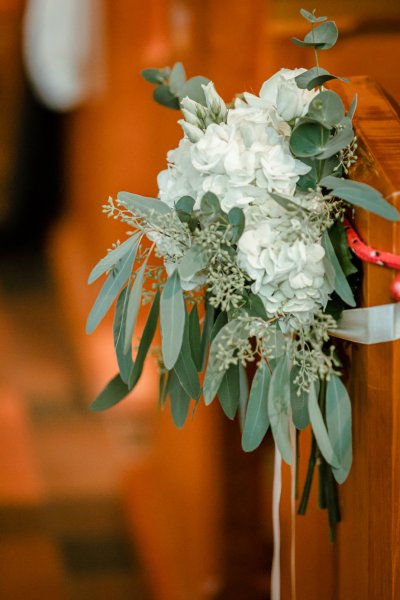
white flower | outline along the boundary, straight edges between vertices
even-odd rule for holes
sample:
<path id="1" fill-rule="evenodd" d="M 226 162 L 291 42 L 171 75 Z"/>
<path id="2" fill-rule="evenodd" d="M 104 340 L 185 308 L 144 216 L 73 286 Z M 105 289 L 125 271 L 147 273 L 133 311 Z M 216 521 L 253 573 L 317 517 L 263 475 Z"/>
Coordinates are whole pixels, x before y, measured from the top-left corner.
<path id="1" fill-rule="evenodd" d="M 207 85 L 203 85 L 201 86 L 204 92 L 205 97 L 208 110 L 210 111 L 212 117 L 220 122 L 225 121 L 227 116 L 228 110 L 226 104 L 216 91 L 213 82 L 210 81 Z"/>
<path id="2" fill-rule="evenodd" d="M 318 92 L 301 89 L 296 84 L 295 77 L 306 71 L 303 69 L 296 69 L 292 70 L 283 68 L 262 84 L 259 97 L 246 93 L 243 95 L 250 106 L 267 109 L 275 109 L 281 120 L 288 122 L 296 118 L 304 116 L 308 109 L 309 104 L 313 98 Z"/>
<path id="3" fill-rule="evenodd" d="M 205 172 L 224 173 L 225 169 L 223 163 L 224 159 L 228 153 L 237 142 L 235 140 L 235 128 L 224 123 L 218 124 L 212 123 L 207 128 L 203 137 L 195 144 L 191 147 L 191 156 L 193 168 L 201 172 Z"/>

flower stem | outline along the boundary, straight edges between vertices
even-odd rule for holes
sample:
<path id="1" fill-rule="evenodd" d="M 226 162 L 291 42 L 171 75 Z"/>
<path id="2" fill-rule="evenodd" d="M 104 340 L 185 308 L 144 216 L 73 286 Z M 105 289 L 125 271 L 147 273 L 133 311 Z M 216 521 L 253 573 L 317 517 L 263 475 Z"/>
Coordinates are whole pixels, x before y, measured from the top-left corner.
<path id="1" fill-rule="evenodd" d="M 308 503 L 313 477 L 316 461 L 316 455 L 317 447 L 316 440 L 314 434 L 312 434 L 312 439 L 311 448 L 306 477 L 306 479 L 300 503 L 298 510 L 298 515 L 305 515 Z"/>

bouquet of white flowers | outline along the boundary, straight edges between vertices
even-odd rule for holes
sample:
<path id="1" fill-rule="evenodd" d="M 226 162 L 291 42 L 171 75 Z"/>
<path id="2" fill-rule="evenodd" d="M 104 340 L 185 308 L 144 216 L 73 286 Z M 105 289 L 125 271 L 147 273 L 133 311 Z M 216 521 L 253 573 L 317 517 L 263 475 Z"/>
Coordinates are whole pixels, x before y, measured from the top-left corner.
<path id="1" fill-rule="evenodd" d="M 309 470 L 299 512 L 305 512 L 316 457 L 326 467 L 319 470 L 325 492 L 332 532 L 339 517 L 334 483 L 346 480 L 352 460 L 350 399 L 340 377 L 341 362 L 331 335 L 345 306 L 355 307 L 354 285 L 359 280 L 347 245 L 343 219 L 356 205 L 391 220 L 399 220 L 398 212 L 372 187 L 345 178 L 356 159 L 357 144 L 352 125 L 357 100 L 346 110 L 339 95 L 323 85 L 336 77 L 319 66 L 318 51 L 330 49 L 339 37 L 335 23 L 304 10 L 300 11 L 312 28 L 303 40 L 293 39 L 294 43 L 314 50 L 318 65 L 309 69 L 282 69 L 263 84 L 258 96 L 245 92 L 226 105 L 211 82 L 202 76 L 187 80 L 180 62 L 169 68 L 144 70 L 144 78 L 156 85 L 154 97 L 160 103 L 183 112 L 180 122 L 184 135 L 177 148 L 167 153 L 168 167 L 158 175 L 158 198 L 149 198 L 122 191 L 104 207 L 104 213 L 129 225 L 129 237 L 110 251 L 91 272 L 89 284 L 105 273 L 109 274 L 88 319 L 87 332 L 93 332 L 117 297 L 114 325 L 115 348 L 120 372 L 92 404 L 93 410 L 103 410 L 116 404 L 136 386 L 160 319 L 162 344 L 160 356 L 160 405 L 170 399 L 172 417 L 179 428 L 184 424 L 192 399 L 196 406 L 202 395 L 207 406 L 217 397 L 225 414 L 232 420 L 239 411 L 243 450 L 250 451 L 258 447 L 270 426 L 282 459 L 291 464 L 290 423 L 299 431 L 311 424 L 313 433 Z M 132 340 L 140 304 L 150 304 L 148 317 L 133 361 Z M 257 363 L 252 381 L 248 382 L 247 363 Z M 151 260 L 161 256 L 164 266 Z"/>

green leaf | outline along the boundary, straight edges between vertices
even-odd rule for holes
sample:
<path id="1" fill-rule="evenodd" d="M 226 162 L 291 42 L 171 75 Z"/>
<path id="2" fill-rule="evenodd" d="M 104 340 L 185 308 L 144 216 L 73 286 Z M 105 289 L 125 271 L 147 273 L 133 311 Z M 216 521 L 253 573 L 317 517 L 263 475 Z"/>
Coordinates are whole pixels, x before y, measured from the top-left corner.
<path id="1" fill-rule="evenodd" d="M 324 159 L 329 158 L 337 154 L 341 150 L 347 146 L 351 143 L 354 137 L 354 133 L 351 122 L 346 116 L 341 123 L 342 128 L 337 130 L 335 134 L 331 137 L 327 143 L 325 148 L 318 156 L 319 159 Z"/>
<path id="2" fill-rule="evenodd" d="M 313 28 L 305 37 L 303 41 L 296 38 L 292 38 L 292 42 L 296 45 L 303 47 L 313 47 L 318 50 L 326 50 L 332 48 L 335 44 L 338 38 L 338 30 L 334 21 L 327 21 Z"/>
<path id="3" fill-rule="evenodd" d="M 309 106 L 307 116 L 320 122 L 328 127 L 332 127 L 339 124 L 345 116 L 345 110 L 344 105 L 339 95 L 332 91 L 327 90 L 319 93 L 314 97 Z"/>
<path id="4" fill-rule="evenodd" d="M 335 468 L 339 468 L 339 462 L 332 447 L 320 408 L 314 386 L 311 386 L 309 396 L 308 405 L 310 420 L 312 427 L 320 452 L 328 463 Z"/>
<path id="5" fill-rule="evenodd" d="M 182 197 L 176 202 L 175 206 L 175 210 L 178 212 L 183 212 L 188 214 L 188 215 L 192 214 L 195 203 L 195 200 L 190 196 L 187 195 Z"/>
<path id="6" fill-rule="evenodd" d="M 198 371 L 202 371 L 202 361 L 201 344 L 200 327 L 198 311 L 197 305 L 194 305 L 189 315 L 189 336 L 191 349 L 194 362 Z"/>
<path id="7" fill-rule="evenodd" d="M 186 75 L 185 70 L 181 62 L 176 62 L 171 71 L 169 79 L 169 89 L 175 96 L 179 96 L 181 90 L 186 80 Z"/>
<path id="8" fill-rule="evenodd" d="M 253 379 L 247 407 L 242 436 L 242 447 L 244 451 L 249 452 L 257 448 L 262 442 L 269 427 L 268 404 L 268 391 L 271 377 L 267 363 L 263 359 L 259 364 Z"/>
<path id="9" fill-rule="evenodd" d="M 207 257 L 206 257 L 202 247 L 198 245 L 194 245 L 186 251 L 179 265 L 178 270 L 180 275 L 182 279 L 187 279 L 193 276 L 197 273 L 203 270 L 207 265 Z"/>
<path id="10" fill-rule="evenodd" d="M 268 394 L 268 414 L 274 439 L 280 453 L 287 464 L 291 464 L 292 458 L 289 429 L 290 390 L 290 377 L 288 361 L 288 357 L 285 353 L 279 360 L 272 374 Z"/>
<path id="11" fill-rule="evenodd" d="M 202 85 L 207 85 L 211 81 L 207 78 L 202 76 L 195 76 L 186 81 L 182 87 L 179 94 L 179 101 L 183 100 L 183 98 L 188 97 L 196 102 L 206 106 L 206 101 Z"/>
<path id="12" fill-rule="evenodd" d="M 149 68 L 142 70 L 141 74 L 146 81 L 153 84 L 162 84 L 169 77 L 170 71 L 169 67 L 164 68 L 166 69 Z"/>
<path id="13" fill-rule="evenodd" d="M 354 273 L 358 270 L 354 265 L 352 261 L 352 254 L 348 246 L 346 232 L 343 223 L 337 220 L 329 230 L 329 236 L 342 269 L 346 277 Z"/>
<path id="14" fill-rule="evenodd" d="M 303 121 L 294 128 L 290 138 L 290 148 L 293 154 L 297 157 L 313 157 L 318 155 L 323 152 L 328 142 L 330 135 L 330 129 L 320 123 L 316 122 Z"/>
<path id="15" fill-rule="evenodd" d="M 246 303 L 244 309 L 250 316 L 259 317 L 265 320 L 269 319 L 268 318 L 267 313 L 263 302 L 259 296 L 250 291 L 247 295 L 246 299 Z"/>
<path id="16" fill-rule="evenodd" d="M 180 283 L 179 273 L 176 269 L 168 279 L 166 283 L 161 296 L 160 311 L 160 317 L 162 341 L 162 353 L 165 366 L 169 370 L 173 368 L 178 358 L 182 345 L 185 320 L 185 307 L 183 295 Z"/>
<path id="17" fill-rule="evenodd" d="M 171 210 L 169 206 L 160 200 L 154 198 L 141 196 L 139 195 L 127 192 L 118 192 L 118 200 L 132 212 L 141 216 L 148 217 L 153 213 L 165 215 L 171 212 Z"/>
<path id="18" fill-rule="evenodd" d="M 216 318 L 211 331 L 210 340 L 212 342 L 222 328 L 226 325 L 228 321 L 228 317 L 226 312 L 224 311 L 223 311 L 218 314 L 217 318 Z"/>
<path id="19" fill-rule="evenodd" d="M 232 420 L 234 419 L 239 405 L 240 394 L 239 370 L 238 365 L 231 365 L 224 375 L 218 391 L 218 398 L 221 406 L 226 416 Z"/>
<path id="20" fill-rule="evenodd" d="M 169 108 L 176 110 L 180 110 L 180 102 L 178 97 L 170 90 L 168 86 L 164 84 L 159 84 L 154 90 L 153 95 L 153 99 L 158 103 Z"/>
<path id="21" fill-rule="evenodd" d="M 204 215 L 214 217 L 221 212 L 220 204 L 218 198 L 214 193 L 210 192 L 206 192 L 203 196 L 201 200 L 201 211 Z"/>
<path id="22" fill-rule="evenodd" d="M 243 430 L 244 425 L 245 417 L 247 409 L 249 394 L 248 376 L 245 368 L 240 362 L 238 366 L 239 372 L 239 415 L 240 425 Z"/>
<path id="23" fill-rule="evenodd" d="M 194 363 L 192 356 L 189 332 L 189 319 L 187 314 L 186 314 L 183 338 L 181 350 L 175 365 L 174 369 L 179 379 L 181 385 L 190 398 L 197 400 L 200 398 L 201 390 L 197 369 Z"/>
<path id="24" fill-rule="evenodd" d="M 296 186 L 302 191 L 307 191 L 311 188 L 314 189 L 322 178 L 329 175 L 335 171 L 340 173 L 339 168 L 339 161 L 337 156 L 333 156 L 325 160 L 320 160 L 316 158 L 302 158 L 302 162 L 303 162 L 312 168 L 307 174 L 300 176 Z"/>
<path id="25" fill-rule="evenodd" d="M 342 199 L 348 202 L 380 216 L 391 221 L 400 221 L 400 216 L 396 208 L 389 204 L 383 197 L 380 192 L 368 185 L 360 182 L 328 176 L 321 180 L 321 185 L 326 188 L 332 190 L 334 196 Z"/>
<path id="26" fill-rule="evenodd" d="M 124 344 L 125 336 L 126 320 L 129 296 L 129 286 L 126 286 L 121 292 L 117 301 L 114 319 L 113 329 L 114 343 L 117 360 L 121 378 L 126 383 L 128 383 L 130 373 L 133 363 L 131 353 L 132 349 L 130 344 L 128 353 L 124 353 Z"/>
<path id="27" fill-rule="evenodd" d="M 291 368 L 290 381 L 291 388 L 290 393 L 292 416 L 292 420 L 294 425 L 298 430 L 302 430 L 306 428 L 310 422 L 308 410 L 308 393 L 303 390 L 302 389 L 298 395 L 298 385 L 293 382 L 301 369 L 297 365 Z"/>
<path id="28" fill-rule="evenodd" d="M 109 275 L 102 287 L 88 318 L 86 325 L 86 333 L 92 333 L 96 328 L 110 308 L 122 287 L 126 282 L 131 274 L 134 261 L 136 256 L 137 246 L 133 245 L 131 248 L 118 263 L 113 271 Z"/>
<path id="29" fill-rule="evenodd" d="M 305 19 L 311 23 L 318 23 L 323 22 L 327 20 L 326 16 L 317 17 L 312 13 L 304 9 L 300 9 L 300 13 Z"/>
<path id="30" fill-rule="evenodd" d="M 178 428 L 182 428 L 185 423 L 187 416 L 190 403 L 190 398 L 181 385 L 178 377 L 175 371 L 171 371 L 169 376 L 168 387 L 168 392 L 170 399 L 171 414 L 175 424 Z"/>
<path id="31" fill-rule="evenodd" d="M 139 232 L 130 237 L 111 251 L 103 258 L 102 258 L 92 270 L 89 276 L 88 283 L 91 284 L 107 271 L 113 267 L 134 247 L 137 249 L 141 233 Z"/>
<path id="32" fill-rule="evenodd" d="M 162 370 L 160 371 L 159 384 L 159 394 L 158 403 L 160 408 L 164 408 L 166 401 L 168 393 L 168 388 L 170 373 L 172 372 Z"/>
<path id="33" fill-rule="evenodd" d="M 298 212 L 299 210 L 306 211 L 309 210 L 302 206 L 295 201 L 293 196 L 287 196 L 283 194 L 275 192 L 270 192 L 269 195 L 283 208 L 289 212 Z"/>
<path id="34" fill-rule="evenodd" d="M 211 334 L 214 324 L 215 313 L 215 309 L 206 298 L 205 307 L 205 313 L 202 333 L 201 340 L 201 371 L 204 369 L 205 365 L 210 342 L 211 338 Z"/>
<path id="35" fill-rule="evenodd" d="M 138 314 L 141 304 L 141 298 L 143 283 L 143 279 L 147 262 L 144 262 L 136 274 L 135 280 L 130 293 L 127 310 L 123 350 L 126 354 L 131 347 L 132 338 Z"/>
<path id="36" fill-rule="evenodd" d="M 335 375 L 331 375 L 327 385 L 326 408 L 326 418 L 329 438 L 331 442 L 333 450 L 340 464 L 339 468 L 332 468 L 333 475 L 338 483 L 342 484 L 346 479 L 350 470 L 352 462 L 352 434 L 351 403 L 347 391 L 340 378 Z"/>
<path id="37" fill-rule="evenodd" d="M 118 403 L 129 394 L 129 389 L 127 385 L 121 378 L 118 373 L 107 385 L 90 406 L 90 410 L 96 412 L 102 411 L 112 407 Z"/>
<path id="38" fill-rule="evenodd" d="M 349 305 L 354 307 L 356 304 L 351 288 L 342 269 L 327 231 L 324 231 L 322 238 L 322 245 L 325 251 L 327 259 L 332 266 L 335 272 L 335 291 L 344 302 Z"/>
<path id="39" fill-rule="evenodd" d="M 347 116 L 350 120 L 353 119 L 354 115 L 356 111 L 358 99 L 358 97 L 356 93 L 352 101 L 347 113 Z"/>
<path id="40" fill-rule="evenodd" d="M 144 363 L 156 331 L 159 314 L 160 298 L 160 293 L 158 290 L 153 301 L 140 341 L 135 361 L 131 370 L 129 378 L 129 389 L 133 389 L 139 380 L 143 370 Z"/>
<path id="41" fill-rule="evenodd" d="M 326 70 L 320 67 L 314 67 L 297 76 L 295 79 L 297 86 L 302 89 L 306 89 L 311 90 L 316 87 L 320 86 L 330 80 L 337 79 L 347 83 L 348 79 L 341 77 L 336 76 L 330 73 Z"/>
<path id="42" fill-rule="evenodd" d="M 243 210 L 237 207 L 234 207 L 229 211 L 228 216 L 229 223 L 232 225 L 232 243 L 237 243 L 241 236 L 244 230 L 245 224 L 245 219 L 244 215 Z"/>

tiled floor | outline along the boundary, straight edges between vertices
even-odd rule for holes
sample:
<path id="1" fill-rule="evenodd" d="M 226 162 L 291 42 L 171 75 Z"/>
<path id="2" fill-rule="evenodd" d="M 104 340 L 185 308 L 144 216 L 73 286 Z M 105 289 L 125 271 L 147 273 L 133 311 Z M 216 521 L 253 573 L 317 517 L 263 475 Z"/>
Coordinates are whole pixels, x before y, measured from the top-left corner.
<path id="1" fill-rule="evenodd" d="M 0 600 L 108 600 L 147 599 L 133 540 L 127 535 L 120 493 L 123 465 L 116 441 L 111 436 L 102 419 L 87 410 L 80 383 L 80 375 L 45 261 L 37 257 L 4 260 L 0 267 Z"/>

